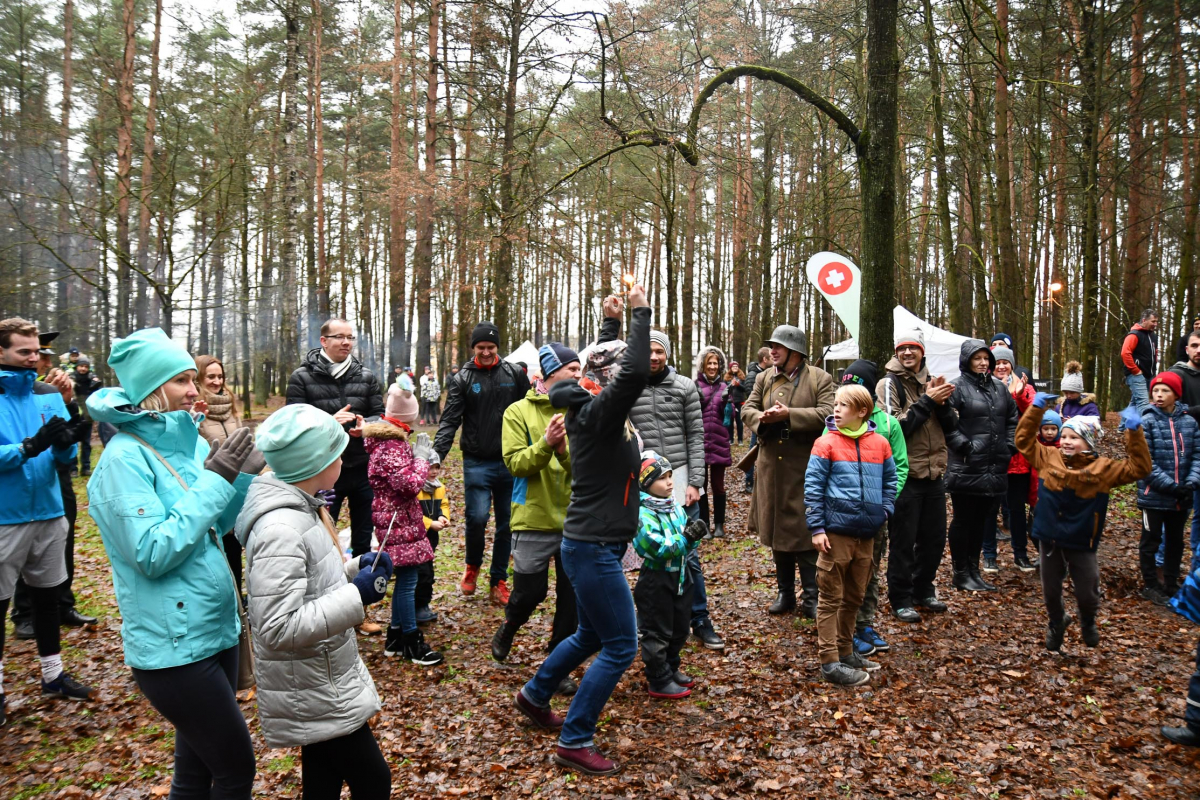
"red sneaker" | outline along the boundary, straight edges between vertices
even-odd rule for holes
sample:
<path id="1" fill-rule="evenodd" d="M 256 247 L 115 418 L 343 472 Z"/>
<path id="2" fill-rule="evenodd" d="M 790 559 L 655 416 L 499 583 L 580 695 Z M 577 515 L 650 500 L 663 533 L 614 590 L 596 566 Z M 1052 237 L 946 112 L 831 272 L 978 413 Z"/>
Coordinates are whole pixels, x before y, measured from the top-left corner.
<path id="1" fill-rule="evenodd" d="M 565 720 L 549 708 L 541 708 L 535 705 L 523 695 L 523 691 L 519 690 L 514 701 L 514 705 L 531 723 L 540 728 L 551 730 L 561 729 Z"/>
<path id="2" fill-rule="evenodd" d="M 502 580 L 491 588 L 490 595 L 492 602 L 501 606 L 506 606 L 510 598 L 510 591 L 507 586 L 506 581 Z"/>
<path id="3" fill-rule="evenodd" d="M 557 747 L 553 760 L 559 765 L 591 775 L 602 776 L 612 775 L 620 771 L 621 767 L 618 763 L 603 756 L 599 749 L 594 744 L 583 747 L 575 748 Z"/>
<path id="4" fill-rule="evenodd" d="M 464 575 L 460 583 L 460 590 L 465 595 L 474 595 L 477 585 L 477 579 L 480 567 L 468 565 L 465 570 Z"/>

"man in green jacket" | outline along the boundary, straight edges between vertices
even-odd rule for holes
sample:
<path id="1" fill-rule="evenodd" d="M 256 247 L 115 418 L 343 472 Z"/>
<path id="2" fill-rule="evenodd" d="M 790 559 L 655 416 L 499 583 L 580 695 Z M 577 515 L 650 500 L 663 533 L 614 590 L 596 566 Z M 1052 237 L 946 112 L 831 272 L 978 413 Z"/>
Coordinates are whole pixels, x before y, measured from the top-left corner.
<path id="1" fill-rule="evenodd" d="M 556 577 L 556 604 L 548 652 L 577 630 L 576 596 L 559 558 L 565 514 L 571 497 L 571 467 L 563 411 L 550 406 L 548 389 L 562 380 L 580 378 L 581 366 L 577 353 L 564 345 L 554 341 L 539 348 L 539 359 L 543 377 L 522 399 L 505 409 L 502 426 L 502 460 L 514 479 L 511 510 L 512 552 L 514 567 L 513 590 L 505 611 L 506 620 L 492 638 L 492 655 L 498 662 L 507 659 L 516 633 L 548 594 L 549 562 L 554 561 Z"/>
<path id="2" fill-rule="evenodd" d="M 854 638 L 855 651 L 861 656 L 887 651 L 890 645 L 872 628 L 879 598 L 878 568 L 888 543 L 888 522 L 876 532 L 873 551 L 873 562 L 868 585 L 856 619 L 856 630 Z M 885 436 L 891 446 L 897 474 L 896 493 L 898 497 L 906 482 L 909 469 L 906 442 L 899 422 L 877 405 L 869 419 L 876 424 L 878 433 Z M 850 365 L 842 375 L 841 384 L 846 385 L 860 385 L 867 389 L 875 400 L 875 387 L 877 383 L 877 367 L 875 363 L 867 360 L 857 360 Z M 893 609 L 893 615 L 905 622 L 920 621 L 920 616 L 911 608 Z"/>

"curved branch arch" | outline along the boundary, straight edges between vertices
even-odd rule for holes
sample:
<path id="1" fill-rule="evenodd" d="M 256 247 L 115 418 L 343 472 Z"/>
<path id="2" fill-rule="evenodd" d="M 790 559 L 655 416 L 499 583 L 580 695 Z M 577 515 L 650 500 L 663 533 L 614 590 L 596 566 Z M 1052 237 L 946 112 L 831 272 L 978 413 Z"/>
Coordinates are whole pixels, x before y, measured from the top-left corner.
<path id="1" fill-rule="evenodd" d="M 690 114 L 686 130 L 686 141 L 673 143 L 676 149 L 691 166 L 698 166 L 699 157 L 696 148 L 700 114 L 705 104 L 721 86 L 734 83 L 739 78 L 747 76 L 777 84 L 789 89 L 799 97 L 827 115 L 848 137 L 855 145 L 857 155 L 861 156 L 865 147 L 865 135 L 854 122 L 832 102 L 793 76 L 780 70 L 757 65 L 737 65 L 724 70 L 709 80 L 698 96 Z"/>

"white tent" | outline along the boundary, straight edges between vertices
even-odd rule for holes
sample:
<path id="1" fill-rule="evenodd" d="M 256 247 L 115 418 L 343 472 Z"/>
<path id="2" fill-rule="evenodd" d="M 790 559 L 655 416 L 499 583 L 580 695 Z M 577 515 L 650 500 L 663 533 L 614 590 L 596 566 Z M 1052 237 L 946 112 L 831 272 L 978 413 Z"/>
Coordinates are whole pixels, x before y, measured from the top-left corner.
<path id="1" fill-rule="evenodd" d="M 538 355 L 539 348 L 529 341 L 527 340 L 505 358 L 505 360 L 512 363 L 523 362 L 527 365 L 529 377 L 541 377 L 540 361 Z"/>
<path id="2" fill-rule="evenodd" d="M 920 329 L 924 334 L 926 353 L 926 364 L 931 375 L 953 379 L 959 375 L 959 361 L 961 345 L 968 337 L 955 334 L 936 327 L 918 317 L 902 306 L 898 305 L 893 309 L 893 331 L 895 336 L 914 329 Z M 851 339 L 827 347 L 822 356 L 823 361 L 855 360 L 860 356 L 857 342 Z"/>

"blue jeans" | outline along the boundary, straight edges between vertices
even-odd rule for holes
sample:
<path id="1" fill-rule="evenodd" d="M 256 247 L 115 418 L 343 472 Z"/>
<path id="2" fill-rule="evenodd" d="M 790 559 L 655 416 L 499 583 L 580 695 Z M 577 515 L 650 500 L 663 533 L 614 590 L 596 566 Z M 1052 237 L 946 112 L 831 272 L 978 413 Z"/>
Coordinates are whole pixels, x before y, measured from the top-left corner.
<path id="1" fill-rule="evenodd" d="M 521 689 L 524 696 L 535 705 L 545 708 L 563 679 L 592 655 L 599 653 L 587 670 L 571 703 L 559 740 L 561 747 L 576 748 L 592 745 L 599 716 L 624 672 L 632 663 L 638 651 L 636 609 L 620 560 L 629 546 L 624 543 L 593 543 L 563 538 L 560 550 L 562 562 L 576 594 L 578 621 L 577 630 L 553 650 L 530 681 Z"/>
<path id="2" fill-rule="evenodd" d="M 417 623 L 415 617 L 415 592 L 418 580 L 419 566 L 412 566 L 396 567 L 394 571 L 394 585 L 392 603 L 391 628 L 400 628 L 402 632 L 407 633 L 417 630 Z"/>
<path id="3" fill-rule="evenodd" d="M 699 627 L 711 626 L 711 621 L 707 605 L 707 596 L 705 586 L 705 580 L 697 549 L 693 549 L 689 555 L 686 562 L 688 573 L 693 582 L 693 598 L 691 614 L 691 623 L 693 630 Z M 700 515 L 700 504 L 696 502 L 689 506 L 683 506 L 689 521 L 698 519 Z"/>
<path id="4" fill-rule="evenodd" d="M 1146 375 L 1141 375 L 1128 375 L 1123 379 L 1131 392 L 1131 402 L 1142 415 L 1151 404 L 1148 392 Z"/>
<path id="5" fill-rule="evenodd" d="M 502 460 L 483 460 L 464 456 L 463 469 L 465 496 L 466 564 L 477 568 L 482 566 L 486 541 L 485 532 L 488 521 L 490 507 L 494 504 L 496 527 L 490 571 L 490 584 L 493 588 L 499 582 L 507 579 L 508 565 L 511 552 L 510 520 L 513 480 Z"/>

